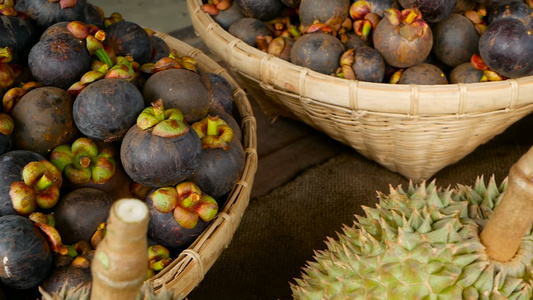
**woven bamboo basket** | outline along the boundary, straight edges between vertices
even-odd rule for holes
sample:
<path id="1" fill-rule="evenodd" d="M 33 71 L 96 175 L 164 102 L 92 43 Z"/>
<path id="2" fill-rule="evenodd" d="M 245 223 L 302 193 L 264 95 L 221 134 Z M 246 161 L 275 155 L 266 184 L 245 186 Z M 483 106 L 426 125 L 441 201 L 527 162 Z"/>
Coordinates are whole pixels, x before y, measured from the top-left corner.
<path id="1" fill-rule="evenodd" d="M 196 60 L 198 68 L 206 72 L 216 73 L 227 79 L 234 89 L 234 99 L 239 113 L 243 137 L 242 141 L 245 152 L 245 165 L 243 173 L 240 179 L 234 186 L 225 204 L 219 211 L 216 217 L 201 235 L 195 241 L 192 245 L 181 253 L 173 262 L 154 277 L 148 280 L 154 284 L 156 291 L 166 285 L 166 289 L 172 289 L 175 295 L 185 298 L 203 279 L 205 275 L 231 241 L 236 230 L 248 205 L 258 161 L 257 154 L 256 120 L 245 92 L 229 74 L 226 70 L 199 49 L 194 48 L 187 44 L 166 34 L 156 33 L 162 39 L 181 56 L 190 56 Z"/>
<path id="2" fill-rule="evenodd" d="M 272 116 L 294 117 L 337 140 L 356 149 L 359 153 L 389 169 L 415 181 L 426 180 L 443 168 L 458 161 L 526 115 L 533 111 L 533 76 L 496 82 L 437 85 L 397 85 L 341 79 L 319 73 L 272 56 L 250 46 L 227 32 L 208 15 L 201 10 L 202 0 L 187 0 L 188 10 L 195 31 L 213 54 L 220 58 L 238 81 L 254 98 L 265 112 Z"/>

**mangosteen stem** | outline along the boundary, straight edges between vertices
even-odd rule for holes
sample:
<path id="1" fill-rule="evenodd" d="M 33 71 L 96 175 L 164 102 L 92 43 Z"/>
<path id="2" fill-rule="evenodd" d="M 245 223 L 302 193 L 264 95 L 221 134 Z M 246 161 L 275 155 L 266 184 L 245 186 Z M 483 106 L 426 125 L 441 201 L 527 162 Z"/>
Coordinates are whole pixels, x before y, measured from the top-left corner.
<path id="1" fill-rule="evenodd" d="M 488 256 L 492 259 L 503 262 L 511 260 L 516 253 L 521 243 L 524 236 L 531 228 L 533 220 L 533 147 L 524 155 L 511 167 L 508 178 L 508 187 L 504 193 L 500 201 L 480 235 L 481 241 L 486 248 Z"/>
<path id="2" fill-rule="evenodd" d="M 211 135 L 213 136 L 218 135 L 219 118 L 218 116 L 208 116 L 207 123 L 207 135 Z"/>
<path id="3" fill-rule="evenodd" d="M 86 46 L 90 54 L 94 54 L 104 63 L 110 68 L 113 66 L 112 60 L 111 59 L 105 50 L 103 45 L 102 42 L 92 35 L 87 35 L 86 40 Z"/>
<path id="4" fill-rule="evenodd" d="M 162 99 L 159 99 L 155 101 L 151 103 L 151 104 L 153 108 L 153 114 L 156 118 L 157 120 L 161 121 L 165 120 L 165 110 L 164 108 Z"/>
<path id="5" fill-rule="evenodd" d="M 408 24 L 412 24 L 416 19 L 418 15 L 417 13 L 411 10 L 408 14 L 409 15 L 405 16 L 404 22 Z"/>
<path id="6" fill-rule="evenodd" d="M 43 191 L 54 185 L 58 178 L 55 176 L 50 172 L 46 172 L 36 183 L 34 187 L 36 191 Z"/>

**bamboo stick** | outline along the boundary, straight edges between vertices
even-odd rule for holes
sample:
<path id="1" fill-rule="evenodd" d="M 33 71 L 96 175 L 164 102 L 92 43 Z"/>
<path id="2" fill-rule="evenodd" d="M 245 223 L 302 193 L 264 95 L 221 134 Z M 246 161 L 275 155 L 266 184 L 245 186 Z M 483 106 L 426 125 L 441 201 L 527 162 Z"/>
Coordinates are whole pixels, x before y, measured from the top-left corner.
<path id="1" fill-rule="evenodd" d="M 97 247 L 91 268 L 93 278 L 91 294 L 91 300 L 130 300 L 135 298 L 145 279 L 148 267 L 147 234 L 149 215 L 148 208 L 145 203 L 137 199 L 127 199 L 117 200 L 112 206 L 108 220 L 106 235 Z"/>
<path id="2" fill-rule="evenodd" d="M 523 237 L 531 227 L 533 220 L 533 147 L 515 163 L 510 170 L 508 179 L 509 185 L 496 209 L 483 230 L 480 236 L 482 244 L 485 245 L 487 253 L 491 259 L 504 262 L 512 259 L 518 249 Z"/>

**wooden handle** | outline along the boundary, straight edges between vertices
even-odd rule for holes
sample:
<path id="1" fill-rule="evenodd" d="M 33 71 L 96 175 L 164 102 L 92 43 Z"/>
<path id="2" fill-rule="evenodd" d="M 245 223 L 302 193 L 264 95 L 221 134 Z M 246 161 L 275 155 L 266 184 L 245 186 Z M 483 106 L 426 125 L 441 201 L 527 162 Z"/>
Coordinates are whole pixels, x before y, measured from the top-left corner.
<path id="1" fill-rule="evenodd" d="M 480 238 L 490 258 L 499 261 L 507 261 L 511 260 L 517 251 L 524 236 L 530 228 L 533 221 L 533 146 L 527 153 L 520 158 L 518 162 L 513 165 L 509 173 L 508 180 L 508 187 L 490 219 L 481 233 Z"/>
<path id="2" fill-rule="evenodd" d="M 146 277 L 148 266 L 147 237 L 147 232 L 149 217 L 149 210 L 145 203 L 137 199 L 120 199 L 113 204 L 107 223 L 106 235 L 97 247 L 91 267 L 92 275 L 92 281 L 91 300 L 134 300 Z"/>

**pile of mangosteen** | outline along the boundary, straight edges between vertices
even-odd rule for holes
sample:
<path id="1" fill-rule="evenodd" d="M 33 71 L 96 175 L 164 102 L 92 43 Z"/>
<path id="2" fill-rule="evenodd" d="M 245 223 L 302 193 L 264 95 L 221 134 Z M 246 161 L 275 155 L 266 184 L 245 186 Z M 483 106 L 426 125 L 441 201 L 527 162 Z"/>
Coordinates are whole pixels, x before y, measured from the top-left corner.
<path id="1" fill-rule="evenodd" d="M 202 7 L 221 27 L 248 44 L 272 55 L 318 72 L 342 78 L 381 83 L 402 84 L 438 84 L 495 81 L 526 76 L 533 73 L 533 56 L 529 55 L 533 51 L 532 20 L 533 1 L 525 0 L 296 0 L 206 0 Z"/>
<path id="2" fill-rule="evenodd" d="M 179 55 L 151 30 L 126 20 L 117 12 L 106 17 L 102 9 L 83 0 L 0 0 L 0 161 L 0 291 L 10 299 L 36 299 L 39 286 L 52 295 L 65 285 L 91 284 L 90 262 L 95 249 L 105 235 L 107 219 L 112 203 L 119 198 L 134 197 L 147 202 L 151 213 L 148 232 L 150 269 L 147 279 L 163 269 L 201 234 L 218 213 L 244 169 L 245 155 L 241 142 L 240 117 L 233 101 L 233 87 L 224 77 L 202 70 L 193 58 Z"/>

